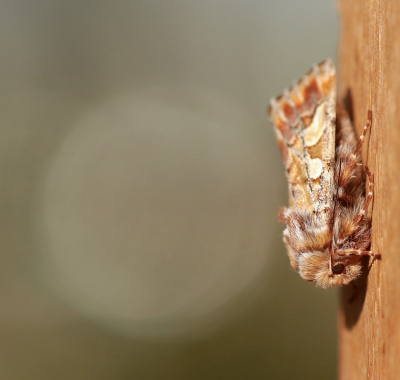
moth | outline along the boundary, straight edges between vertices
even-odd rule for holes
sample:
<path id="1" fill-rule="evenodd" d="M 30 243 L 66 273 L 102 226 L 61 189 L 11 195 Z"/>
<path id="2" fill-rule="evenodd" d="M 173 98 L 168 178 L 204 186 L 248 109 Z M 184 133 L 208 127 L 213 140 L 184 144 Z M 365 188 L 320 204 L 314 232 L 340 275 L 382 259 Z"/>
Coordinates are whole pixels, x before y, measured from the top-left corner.
<path id="1" fill-rule="evenodd" d="M 332 61 L 328 59 L 316 65 L 298 81 L 281 95 L 270 100 L 269 115 L 273 125 L 285 168 L 289 190 L 289 208 L 280 208 L 278 218 L 287 225 L 282 236 L 287 249 L 291 266 L 299 273 L 302 278 L 323 288 L 346 285 L 361 276 L 361 260 L 365 255 L 375 259 L 381 256 L 370 251 L 371 239 L 371 219 L 367 211 L 373 197 L 374 179 L 367 166 L 363 169 L 361 161 L 361 148 L 368 129 L 372 121 L 372 113 L 368 110 L 368 117 L 361 136 L 357 139 L 349 117 L 343 105 L 336 101 L 336 72 Z M 366 176 L 369 180 L 368 193 L 365 192 Z"/>

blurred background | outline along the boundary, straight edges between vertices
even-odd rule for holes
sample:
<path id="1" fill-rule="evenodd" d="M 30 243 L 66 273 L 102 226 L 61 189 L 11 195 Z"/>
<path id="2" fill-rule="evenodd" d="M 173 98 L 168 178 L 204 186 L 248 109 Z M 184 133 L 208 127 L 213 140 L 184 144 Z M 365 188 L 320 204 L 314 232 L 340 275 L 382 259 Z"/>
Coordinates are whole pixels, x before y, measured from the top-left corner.
<path id="1" fill-rule="evenodd" d="M 0 379 L 334 379 L 336 375 L 336 291 L 318 289 L 304 281 L 291 269 L 281 238 L 283 227 L 276 222 L 278 207 L 287 203 L 287 191 L 282 163 L 266 112 L 267 102 L 307 71 L 311 65 L 328 57 L 335 59 L 338 36 L 338 21 L 334 2 L 317 0 L 179 1 L 114 1 L 8 0 L 0 4 L 1 53 L 0 228 L 1 239 L 0 294 Z"/>

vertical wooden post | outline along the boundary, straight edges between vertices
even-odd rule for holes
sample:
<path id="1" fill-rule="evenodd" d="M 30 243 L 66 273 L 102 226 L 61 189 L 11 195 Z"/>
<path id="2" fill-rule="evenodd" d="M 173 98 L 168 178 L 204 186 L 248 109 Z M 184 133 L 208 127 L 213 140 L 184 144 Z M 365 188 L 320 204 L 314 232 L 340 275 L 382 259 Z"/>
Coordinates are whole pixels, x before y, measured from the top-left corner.
<path id="1" fill-rule="evenodd" d="M 339 97 L 345 98 L 353 118 L 357 131 L 360 132 L 365 121 L 368 108 L 373 111 L 373 120 L 369 143 L 367 138 L 363 154 L 364 162 L 367 163 L 375 177 L 375 195 L 373 208 L 372 251 L 382 254 L 382 260 L 375 262 L 368 275 L 358 281 L 356 292 L 348 287 L 344 288 L 341 293 L 341 305 L 339 313 L 339 378 L 343 380 L 354 379 L 400 379 L 400 0 L 338 0 L 341 20 L 341 36 L 339 52 Z"/>

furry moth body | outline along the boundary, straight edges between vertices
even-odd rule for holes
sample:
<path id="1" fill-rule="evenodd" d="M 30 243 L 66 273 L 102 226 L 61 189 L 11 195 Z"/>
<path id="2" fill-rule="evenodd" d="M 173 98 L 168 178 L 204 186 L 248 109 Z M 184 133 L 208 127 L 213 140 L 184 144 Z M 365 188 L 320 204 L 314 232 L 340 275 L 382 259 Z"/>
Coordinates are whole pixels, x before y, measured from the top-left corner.
<path id="1" fill-rule="evenodd" d="M 282 208 L 279 213 L 279 220 L 287 224 L 283 238 L 290 260 L 291 266 L 306 280 L 324 288 L 345 285 L 356 279 L 361 274 L 361 260 L 363 256 L 380 257 L 369 250 L 371 241 L 371 220 L 367 212 L 373 196 L 373 177 L 367 167 L 363 170 L 361 162 L 361 147 L 372 117 L 370 110 L 362 135 L 357 139 L 351 122 L 343 106 L 336 102 L 336 73 L 332 61 L 326 60 L 316 65 L 297 82 L 280 96 L 270 101 L 269 114 L 274 127 L 286 172 L 289 190 L 289 208 Z M 365 194 L 365 173 L 369 180 L 368 194 Z"/>

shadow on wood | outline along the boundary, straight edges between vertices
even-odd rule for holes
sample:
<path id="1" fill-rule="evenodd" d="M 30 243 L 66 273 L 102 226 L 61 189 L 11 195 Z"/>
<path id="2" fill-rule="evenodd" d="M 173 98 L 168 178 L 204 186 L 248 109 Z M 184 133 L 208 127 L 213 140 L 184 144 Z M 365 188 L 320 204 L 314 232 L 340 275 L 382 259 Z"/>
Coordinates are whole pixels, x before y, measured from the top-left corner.
<path id="1" fill-rule="evenodd" d="M 368 282 L 369 264 L 369 257 L 364 257 L 362 260 L 362 273 L 360 277 L 355 281 L 346 286 L 341 289 L 340 300 L 341 307 L 342 307 L 345 320 L 346 327 L 350 329 L 356 324 L 363 308 L 366 295 Z"/>

